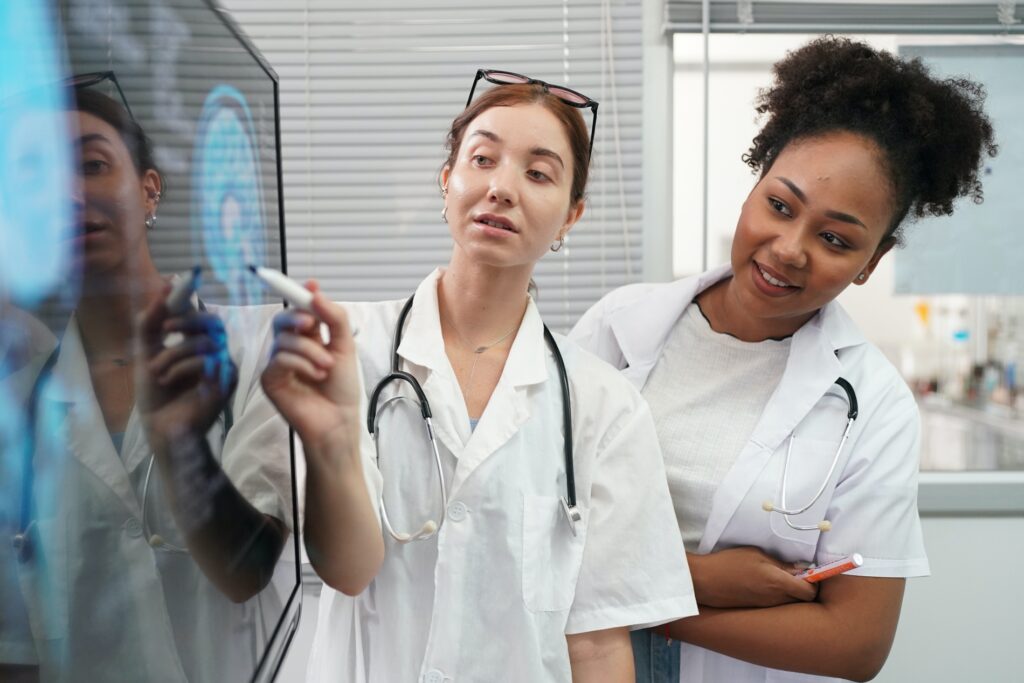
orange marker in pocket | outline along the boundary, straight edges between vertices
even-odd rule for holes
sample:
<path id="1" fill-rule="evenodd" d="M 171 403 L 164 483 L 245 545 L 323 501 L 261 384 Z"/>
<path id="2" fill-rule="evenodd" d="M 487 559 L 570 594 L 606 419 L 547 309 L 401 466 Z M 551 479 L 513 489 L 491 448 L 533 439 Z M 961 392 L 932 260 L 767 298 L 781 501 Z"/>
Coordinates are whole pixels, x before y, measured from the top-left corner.
<path id="1" fill-rule="evenodd" d="M 798 575 L 798 577 L 810 583 L 816 583 L 834 576 L 861 566 L 864 562 L 862 557 L 858 552 L 841 559 L 818 567 L 813 567 Z"/>

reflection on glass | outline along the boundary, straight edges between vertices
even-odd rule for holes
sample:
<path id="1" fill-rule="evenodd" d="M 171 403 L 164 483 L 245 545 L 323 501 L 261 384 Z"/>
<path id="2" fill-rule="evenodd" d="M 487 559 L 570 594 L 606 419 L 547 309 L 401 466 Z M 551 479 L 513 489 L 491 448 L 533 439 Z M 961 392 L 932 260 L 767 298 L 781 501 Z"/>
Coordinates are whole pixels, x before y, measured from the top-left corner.
<path id="1" fill-rule="evenodd" d="M 83 0 L 67 2 L 64 11 L 71 78 L 52 57 L 46 75 L 29 68 L 32 84 L 0 89 L 0 240 L 0 280 L 0 529 L 0 681 L 247 681 L 257 673 L 296 589 L 292 481 L 287 430 L 258 385 L 269 350 L 271 319 L 280 306 L 259 304 L 262 294 L 235 289 L 228 274 L 250 260 L 281 267 L 277 198 L 274 81 L 213 8 L 198 0 L 161 3 Z M 168 293 L 192 265 L 200 266 L 205 284 L 173 312 L 166 305 Z M 189 209 L 210 195 L 221 198 L 214 210 L 194 215 Z M 48 24 L 35 33 L 57 43 L 55 28 Z M 203 101 L 225 102 L 225 97 L 238 104 L 204 110 Z M 206 240 L 210 215 L 224 228 Z M 189 59 L 206 57 L 201 73 Z M 202 169 L 189 166 L 194 148 Z"/>
<path id="2" fill-rule="evenodd" d="M 56 86 L 62 64 L 51 22 L 43 7 L 36 3 L 15 2 L 0 4 L 0 57 L 4 66 L 18 64 L 18 68 L 5 68 L 0 76 L 0 290 L 6 299 L 31 307 L 50 292 L 67 275 L 69 250 L 67 242 L 71 228 L 69 205 L 52 200 L 54 193 L 69 185 L 70 176 L 69 150 L 59 132 L 65 127 L 61 114 L 64 91 Z"/>
<path id="3" fill-rule="evenodd" d="M 40 3 L 0 2 L 0 59 L 4 65 L 19 65 L 0 71 L 0 681 L 36 681 L 39 667 L 32 629 L 48 629 L 61 616 L 52 602 L 39 615 L 43 620 L 31 621 L 22 593 L 26 575 L 19 571 L 20 542 L 31 520 L 30 497 L 26 495 L 26 455 L 32 451 L 30 424 L 39 424 L 49 434 L 55 418 L 50 412 L 27 414 L 34 380 L 55 344 L 54 336 L 34 315 L 34 308 L 60 285 L 68 297 L 74 297 L 75 279 L 69 268 L 71 220 L 69 206 L 55 197 L 66 197 L 71 177 L 70 151 L 65 137 L 64 93 L 58 82 L 63 62 L 51 18 Z M 56 477 L 42 477 L 37 489 L 52 498 Z M 56 567 L 39 567 L 51 584 L 57 577 Z"/>
<path id="4" fill-rule="evenodd" d="M 252 303 L 260 300 L 261 290 L 247 270 L 248 264 L 263 265 L 266 257 L 263 248 L 262 201 L 258 163 L 254 148 L 252 116 L 243 94 L 232 86 L 220 85 L 211 92 L 204 103 L 197 133 L 193 161 L 193 199 L 195 203 L 193 247 L 206 253 L 214 274 L 227 288 L 230 301 L 241 303 Z"/>

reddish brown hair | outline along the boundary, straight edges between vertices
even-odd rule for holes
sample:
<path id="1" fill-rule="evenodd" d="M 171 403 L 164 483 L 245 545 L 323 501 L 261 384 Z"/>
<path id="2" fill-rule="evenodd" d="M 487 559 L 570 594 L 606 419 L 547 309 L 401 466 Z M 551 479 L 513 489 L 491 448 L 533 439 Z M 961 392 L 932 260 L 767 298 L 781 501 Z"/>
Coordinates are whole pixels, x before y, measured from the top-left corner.
<path id="1" fill-rule="evenodd" d="M 572 155 L 573 167 L 573 179 L 570 191 L 571 204 L 575 205 L 584 198 L 589 171 L 589 138 L 587 128 L 580 110 L 568 105 L 536 84 L 517 84 L 494 87 L 477 97 L 453 122 L 446 139 L 447 159 L 445 165 L 453 169 L 459 153 L 466 129 L 471 122 L 485 111 L 494 107 L 530 104 L 540 104 L 552 113 L 561 123 L 567 135 Z"/>

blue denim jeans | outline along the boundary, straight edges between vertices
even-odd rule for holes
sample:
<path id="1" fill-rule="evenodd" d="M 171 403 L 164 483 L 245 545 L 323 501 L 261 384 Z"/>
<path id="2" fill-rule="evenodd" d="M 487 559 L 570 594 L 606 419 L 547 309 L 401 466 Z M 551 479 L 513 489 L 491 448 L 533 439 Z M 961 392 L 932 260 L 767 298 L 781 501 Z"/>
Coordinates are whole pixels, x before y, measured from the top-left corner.
<path id="1" fill-rule="evenodd" d="M 631 635 L 636 677 L 636 683 L 678 683 L 680 674 L 680 643 L 676 641 L 668 641 L 664 635 L 656 633 L 650 629 L 633 631 Z"/>

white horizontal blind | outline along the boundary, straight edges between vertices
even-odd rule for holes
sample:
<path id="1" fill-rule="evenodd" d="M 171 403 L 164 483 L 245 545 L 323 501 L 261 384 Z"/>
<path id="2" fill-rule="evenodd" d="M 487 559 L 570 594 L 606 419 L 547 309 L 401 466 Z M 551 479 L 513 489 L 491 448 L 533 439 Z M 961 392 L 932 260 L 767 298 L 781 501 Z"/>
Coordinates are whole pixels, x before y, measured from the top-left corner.
<path id="1" fill-rule="evenodd" d="M 432 268 L 447 263 L 452 241 L 442 220 L 437 175 L 444 159 L 444 138 L 452 119 L 462 110 L 477 67 L 502 68 L 575 88 L 600 102 L 587 212 L 561 252 L 544 257 L 536 272 L 541 309 L 550 327 L 565 330 L 604 292 L 641 277 L 641 0 L 528 0 L 516 4 L 501 0 L 378 0 L 355 3 L 351 0 L 229 0 L 224 4 L 279 74 L 288 262 L 291 275 L 318 278 L 331 296 L 339 299 L 374 300 L 406 297 Z"/>
<path id="2" fill-rule="evenodd" d="M 827 32 L 862 33 L 1019 33 L 1024 32 L 1024 2 L 981 0 L 955 0 L 951 2 L 938 2 L 875 0 L 850 1 L 836 0 L 710 0 L 710 31 L 715 32 L 781 32 L 804 33 Z M 666 29 L 671 32 L 702 32 L 702 2 L 698 0 L 666 0 Z"/>

